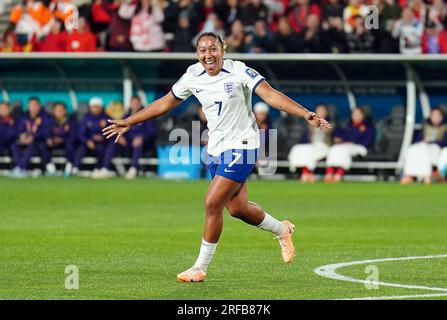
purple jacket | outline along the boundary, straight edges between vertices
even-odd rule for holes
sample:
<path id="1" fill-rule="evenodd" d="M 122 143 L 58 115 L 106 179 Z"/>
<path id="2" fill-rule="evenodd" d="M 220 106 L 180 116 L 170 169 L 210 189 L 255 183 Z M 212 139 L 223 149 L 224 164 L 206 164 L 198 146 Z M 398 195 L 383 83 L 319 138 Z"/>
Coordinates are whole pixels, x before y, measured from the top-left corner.
<path id="1" fill-rule="evenodd" d="M 60 124 L 53 118 L 52 120 L 51 131 L 51 137 L 58 137 L 63 139 L 65 144 L 66 143 L 74 144 L 76 141 L 77 136 L 79 128 L 77 120 L 71 117 L 70 117 L 66 119 L 66 121 Z"/>
<path id="2" fill-rule="evenodd" d="M 127 131 L 126 135 L 130 140 L 134 138 L 139 135 L 142 135 L 146 142 L 150 142 L 152 143 L 155 141 L 156 137 L 156 126 L 155 121 L 151 120 L 152 121 L 146 121 L 140 124 L 132 126 L 128 132 Z M 130 116 L 132 114 L 129 112 L 122 118 L 124 119 Z"/>
<path id="3" fill-rule="evenodd" d="M 81 121 L 79 125 L 78 137 L 81 142 L 85 143 L 89 140 L 93 139 L 93 135 L 100 135 L 102 141 L 106 141 L 103 135 L 101 130 L 107 125 L 107 119 L 108 119 L 107 115 L 103 112 L 99 115 L 95 116 L 89 112 L 84 117 Z"/>
<path id="4" fill-rule="evenodd" d="M 361 125 L 354 125 L 351 120 L 346 127 L 335 130 L 332 136 L 342 138 L 344 142 L 351 142 L 355 144 L 359 144 L 362 145 L 368 149 L 372 148 L 374 146 L 375 138 L 375 129 L 372 123 L 368 121 L 364 121 Z"/>
<path id="5" fill-rule="evenodd" d="M 7 117 L 0 117 L 0 149 L 10 146 L 12 143 L 16 138 L 17 131 L 16 127 L 17 123 L 15 119 L 13 117 L 9 116 Z"/>
<path id="6" fill-rule="evenodd" d="M 17 126 L 16 134 L 17 138 L 20 134 L 25 133 L 25 132 L 31 134 L 36 142 L 44 142 L 51 134 L 51 123 L 52 121 L 49 115 L 42 109 L 38 116 L 34 119 L 30 117 L 29 113 L 28 113 L 20 119 Z"/>

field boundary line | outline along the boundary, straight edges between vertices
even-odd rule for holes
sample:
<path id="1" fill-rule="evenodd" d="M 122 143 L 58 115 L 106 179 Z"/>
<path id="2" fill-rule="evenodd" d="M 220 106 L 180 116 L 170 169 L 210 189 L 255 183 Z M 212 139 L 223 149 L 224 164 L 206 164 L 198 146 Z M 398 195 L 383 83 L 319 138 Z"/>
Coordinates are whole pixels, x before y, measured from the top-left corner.
<path id="1" fill-rule="evenodd" d="M 377 299 L 383 300 L 390 299 L 402 299 L 424 297 L 447 296 L 447 288 L 414 285 L 410 285 L 395 283 L 358 279 L 351 277 L 339 274 L 336 270 L 344 267 L 356 265 L 369 264 L 393 261 L 402 261 L 415 260 L 428 259 L 447 258 L 447 254 L 441 254 L 437 255 L 417 256 L 391 258 L 372 259 L 337 263 L 325 265 L 315 268 L 314 271 L 317 275 L 331 279 L 349 282 L 361 283 L 371 285 L 394 287 L 411 289 L 435 291 L 440 291 L 445 293 L 434 294 L 418 295 L 386 296 L 378 297 L 368 297 L 354 298 L 355 300 L 360 299 L 372 300 Z"/>

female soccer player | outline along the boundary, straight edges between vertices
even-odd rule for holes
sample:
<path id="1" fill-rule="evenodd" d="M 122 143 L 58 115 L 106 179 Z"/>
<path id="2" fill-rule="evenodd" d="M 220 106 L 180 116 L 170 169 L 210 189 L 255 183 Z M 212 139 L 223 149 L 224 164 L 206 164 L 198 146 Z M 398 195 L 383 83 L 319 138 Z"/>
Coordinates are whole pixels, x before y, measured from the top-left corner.
<path id="1" fill-rule="evenodd" d="M 116 135 L 115 142 L 134 125 L 162 115 L 174 108 L 191 95 L 195 95 L 202 105 L 207 119 L 209 132 L 208 151 L 210 159 L 209 169 L 213 178 L 206 193 L 205 201 L 206 219 L 202 242 L 198 258 L 193 267 L 177 275 L 177 280 L 183 282 L 196 282 L 205 280 L 208 267 L 216 248 L 223 226 L 223 210 L 225 206 L 231 215 L 259 228 L 274 233 L 279 241 L 284 262 L 291 263 L 295 253 L 292 237 L 294 225 L 287 221 L 279 221 L 267 213 L 257 204 L 247 200 L 247 186 L 245 182 L 254 167 L 259 146 L 259 131 L 252 111 L 251 96 L 253 91 L 268 104 L 275 108 L 306 119 L 312 125 L 326 132 L 332 127 L 329 123 L 271 87 L 260 74 L 239 61 L 223 60 L 225 45 L 222 39 L 214 33 L 207 32 L 200 35 L 197 40 L 196 51 L 199 62 L 189 67 L 184 75 L 174 84 L 170 93 L 155 101 L 143 110 L 123 120 L 108 120 L 112 124 L 102 130 L 108 139 Z"/>

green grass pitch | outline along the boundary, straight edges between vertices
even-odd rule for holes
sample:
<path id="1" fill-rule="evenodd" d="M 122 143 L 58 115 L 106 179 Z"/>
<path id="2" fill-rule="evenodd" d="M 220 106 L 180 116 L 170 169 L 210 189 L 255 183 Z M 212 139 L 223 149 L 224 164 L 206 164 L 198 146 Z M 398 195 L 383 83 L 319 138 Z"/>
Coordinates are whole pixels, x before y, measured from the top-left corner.
<path id="1" fill-rule="evenodd" d="M 272 235 L 232 218 L 225 212 L 224 230 L 205 283 L 176 283 L 176 274 L 193 265 L 198 252 L 204 221 L 203 199 L 208 182 L 167 181 L 143 179 L 128 181 L 117 179 L 102 181 L 50 178 L 15 180 L 1 178 L 0 186 L 0 299 L 332 299 L 441 293 L 437 291 L 380 286 L 375 290 L 369 290 L 362 284 L 323 278 L 312 271 L 322 265 L 359 260 L 395 257 L 447 254 L 447 190 L 445 185 L 413 185 L 354 183 L 305 185 L 294 181 L 279 182 L 249 181 L 249 198 L 261 204 L 267 212 L 281 219 L 289 219 L 296 224 L 295 240 L 297 255 L 293 265 L 282 264 L 278 243 Z M 380 281 L 411 285 L 447 288 L 447 258 L 407 261 L 392 261 L 377 263 Z M 69 290 L 64 287 L 67 264 L 79 267 L 79 290 Z M 365 264 L 338 269 L 340 274 L 366 280 Z"/>

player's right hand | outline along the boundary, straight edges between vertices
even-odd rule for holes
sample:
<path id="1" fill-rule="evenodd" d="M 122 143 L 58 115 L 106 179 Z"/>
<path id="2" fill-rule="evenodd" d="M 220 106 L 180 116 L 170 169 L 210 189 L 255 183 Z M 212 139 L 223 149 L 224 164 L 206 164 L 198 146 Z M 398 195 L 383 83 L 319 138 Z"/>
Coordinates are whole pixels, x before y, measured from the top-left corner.
<path id="1" fill-rule="evenodd" d="M 116 138 L 114 142 L 117 143 L 121 136 L 128 131 L 129 131 L 131 126 L 127 124 L 125 120 L 121 119 L 115 120 L 110 120 L 109 118 L 108 122 L 112 124 L 108 126 L 103 129 L 102 130 L 104 137 L 105 135 L 107 140 L 108 139 L 116 135 Z"/>

